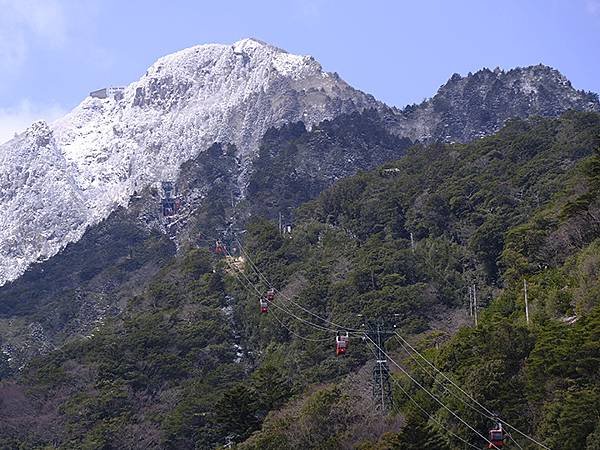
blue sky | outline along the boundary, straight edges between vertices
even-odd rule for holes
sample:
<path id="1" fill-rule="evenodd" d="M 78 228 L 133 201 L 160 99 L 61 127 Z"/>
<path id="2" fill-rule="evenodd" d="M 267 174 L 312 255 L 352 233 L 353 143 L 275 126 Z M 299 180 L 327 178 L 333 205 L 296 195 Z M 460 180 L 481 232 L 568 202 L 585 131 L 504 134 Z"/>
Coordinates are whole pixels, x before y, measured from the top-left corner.
<path id="1" fill-rule="evenodd" d="M 577 88 L 600 92 L 600 0 L 399 0 L 393 1 L 335 0 L 238 0 L 163 0 L 0 0 L 0 142 L 38 118 L 53 119 L 77 105 L 91 90 L 108 85 L 124 85 L 136 80 L 157 57 L 192 45 L 213 42 L 231 43 L 244 37 L 256 37 L 294 53 L 314 55 L 328 71 L 336 71 L 349 83 L 392 105 L 403 106 L 431 96 L 455 72 L 465 74 L 485 66 L 506 68 L 542 63 L 553 66 L 566 75 Z"/>

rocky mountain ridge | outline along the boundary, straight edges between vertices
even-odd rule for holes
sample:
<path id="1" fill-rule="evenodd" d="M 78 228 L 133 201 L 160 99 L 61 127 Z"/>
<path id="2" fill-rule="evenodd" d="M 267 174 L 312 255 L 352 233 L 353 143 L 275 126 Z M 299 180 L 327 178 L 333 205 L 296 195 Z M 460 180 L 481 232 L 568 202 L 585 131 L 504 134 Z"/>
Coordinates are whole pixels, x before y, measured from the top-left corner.
<path id="1" fill-rule="evenodd" d="M 211 44 L 193 47 L 159 59 L 140 80 L 127 86 L 121 95 L 104 98 L 87 98 L 70 113 L 50 125 L 39 123 L 0 147 L 0 184 L 7 187 L 0 192 L 0 202 L 6 211 L 0 229 L 0 285 L 19 276 L 30 263 L 52 257 L 69 242 L 77 241 L 89 226 L 105 218 L 118 206 L 126 206 L 132 194 L 150 184 L 175 179 L 182 163 L 192 158 L 215 142 L 232 143 L 238 148 L 242 176 L 239 183 L 243 187 L 246 170 L 264 133 L 270 128 L 290 122 L 301 121 L 310 126 L 338 115 L 381 105 L 372 97 L 352 88 L 336 75 L 325 72 L 312 57 L 294 55 L 254 39 L 244 39 L 232 45 Z M 39 184 L 44 189 L 32 189 L 31 183 Z"/>
<path id="2" fill-rule="evenodd" d="M 437 92 L 434 96 L 418 105 L 411 105 L 395 112 L 393 128 L 397 134 L 419 141 L 466 142 L 497 132 L 510 118 L 525 118 L 531 116 L 556 117 L 568 110 L 589 111 L 600 112 L 600 104 L 597 94 L 575 89 L 567 78 L 557 70 L 541 64 L 534 66 L 520 67 L 505 71 L 498 68 L 491 70 L 486 68 L 464 76 L 455 73 Z"/>
<path id="3" fill-rule="evenodd" d="M 597 95 L 575 90 L 567 79 L 556 70 L 541 65 L 504 71 L 484 69 L 464 77 L 456 74 L 428 101 L 402 109 L 390 108 L 368 95 L 351 87 L 335 74 L 325 72 L 313 57 L 294 55 L 255 39 L 245 39 L 230 45 L 212 44 L 193 47 L 161 58 L 138 80 L 118 94 L 100 98 L 88 97 L 70 113 L 52 124 L 36 123 L 25 132 L 0 147 L 0 202 L 7 213 L 0 218 L 0 286 L 20 276 L 31 263 L 45 260 L 82 237 L 88 227 L 104 219 L 119 206 L 127 207 L 133 194 L 150 185 L 158 186 L 161 180 L 175 180 L 183 163 L 191 160 L 215 143 L 232 144 L 236 150 L 235 202 L 244 201 L 262 138 L 269 129 L 300 122 L 308 129 L 326 120 L 368 109 L 375 111 L 388 131 L 399 137 L 416 141 L 465 142 L 497 131 L 510 117 L 557 116 L 568 109 L 600 111 Z M 372 166 L 351 163 L 348 171 L 338 170 L 343 157 L 336 155 L 339 161 L 327 167 L 338 174 L 319 174 L 326 179 Z M 306 161 L 306 167 L 319 167 L 318 152 L 312 151 L 312 161 Z M 389 156 L 398 157 L 400 148 Z"/>

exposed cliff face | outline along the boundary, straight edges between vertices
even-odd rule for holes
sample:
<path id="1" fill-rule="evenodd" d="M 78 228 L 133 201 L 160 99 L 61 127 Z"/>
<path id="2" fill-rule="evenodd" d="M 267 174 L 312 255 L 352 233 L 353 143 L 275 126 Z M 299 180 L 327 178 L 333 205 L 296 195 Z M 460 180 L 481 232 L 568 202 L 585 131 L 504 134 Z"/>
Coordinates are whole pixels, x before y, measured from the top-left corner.
<path id="1" fill-rule="evenodd" d="M 11 211 L 3 217 L 0 232 L 0 285 L 20 275 L 31 262 L 49 258 L 70 242 L 78 240 L 89 226 L 108 216 L 117 206 L 126 206 L 132 193 L 160 180 L 176 178 L 180 166 L 216 142 L 230 143 L 236 146 L 242 170 L 238 182 L 243 193 L 247 170 L 262 137 L 268 128 L 299 120 L 310 126 L 343 113 L 380 106 L 372 97 L 352 88 L 334 74 L 326 73 L 312 57 L 292 55 L 282 50 L 253 39 L 246 39 L 231 45 L 206 45 L 193 47 L 159 59 L 142 78 L 125 88 L 123 94 L 103 99 L 88 97 L 69 114 L 50 125 L 36 124 L 21 135 L 0 147 L 0 181 L 10 187 L 1 191 L 0 204 Z"/>
<path id="2" fill-rule="evenodd" d="M 0 217 L 0 282 L 17 277 L 28 264 L 40 257 L 54 253 L 56 247 L 80 237 L 79 229 L 85 225 L 87 216 L 84 199 L 65 158 L 53 137 L 51 129 L 43 121 L 34 124 L 25 132 L 0 149 L 0 203 L 2 210 Z"/>
<path id="3" fill-rule="evenodd" d="M 539 65 L 505 71 L 484 69 L 464 77 L 455 74 L 438 91 L 435 96 L 419 105 L 406 107 L 395 116 L 393 127 L 397 133 L 415 140 L 429 140 L 449 142 L 466 142 L 498 131 L 507 120 L 514 117 L 523 118 L 537 115 L 547 117 L 556 117 L 568 110 L 589 111 L 600 111 L 600 103 L 596 94 L 576 90 L 559 71 L 543 65 Z"/>
<path id="4" fill-rule="evenodd" d="M 260 152 L 253 165 L 253 171 L 249 179 L 247 201 L 248 213 L 269 218 L 276 218 L 280 212 L 284 220 L 290 220 L 289 212 L 299 205 L 316 197 L 325 189 L 338 180 L 355 174 L 359 171 L 371 169 L 388 161 L 398 159 L 411 144 L 409 139 L 399 137 L 389 132 L 377 111 L 370 110 L 364 112 L 341 116 L 331 121 L 325 121 L 308 132 L 301 123 L 288 125 L 277 130 L 272 130 L 266 134 Z"/>

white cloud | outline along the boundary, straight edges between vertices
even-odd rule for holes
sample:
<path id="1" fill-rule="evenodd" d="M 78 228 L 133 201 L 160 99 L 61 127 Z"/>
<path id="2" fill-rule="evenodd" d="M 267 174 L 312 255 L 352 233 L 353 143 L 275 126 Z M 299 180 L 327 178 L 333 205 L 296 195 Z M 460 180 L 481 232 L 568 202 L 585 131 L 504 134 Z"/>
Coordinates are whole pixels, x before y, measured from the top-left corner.
<path id="1" fill-rule="evenodd" d="M 12 71 L 20 66 L 24 62 L 26 53 L 26 43 L 23 35 L 19 33 L 15 33 L 0 27 L 0 68 L 4 71 Z"/>
<path id="2" fill-rule="evenodd" d="M 6 108 L 0 108 L 0 144 L 10 140 L 15 134 L 23 131 L 32 124 L 35 120 L 45 120 L 49 122 L 54 120 L 64 115 L 67 111 L 58 104 L 44 105 L 36 105 L 28 100 L 23 100 L 16 107 Z"/>
<path id="3" fill-rule="evenodd" d="M 600 0 L 586 0 L 586 10 L 589 14 L 594 15 L 600 15 Z"/>
<path id="4" fill-rule="evenodd" d="M 317 0 L 301 0 L 293 3 L 295 11 L 297 18 L 304 20 L 310 20 L 310 21 L 319 19 L 321 16 L 321 11 L 322 5 L 321 1 Z"/>
<path id="5" fill-rule="evenodd" d="M 65 12 L 59 0 L 0 0 L 0 70 L 16 72 L 27 57 L 29 48 L 33 42 L 40 41 L 42 45 L 57 48 L 63 45 L 66 41 L 66 21 Z"/>

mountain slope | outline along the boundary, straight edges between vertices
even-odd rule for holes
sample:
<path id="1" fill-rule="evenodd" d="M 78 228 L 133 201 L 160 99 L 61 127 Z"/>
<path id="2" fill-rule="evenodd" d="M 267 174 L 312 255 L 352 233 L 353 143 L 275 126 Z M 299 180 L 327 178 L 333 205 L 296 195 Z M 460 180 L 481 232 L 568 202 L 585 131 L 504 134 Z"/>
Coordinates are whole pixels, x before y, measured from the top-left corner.
<path id="1" fill-rule="evenodd" d="M 236 148 L 238 161 L 235 202 L 244 199 L 261 139 L 269 128 L 300 121 L 309 129 L 324 120 L 373 107 L 380 115 L 387 130 L 402 138 L 423 141 L 463 142 L 495 132 L 511 117 L 556 116 L 569 109 L 600 111 L 597 95 L 575 90 L 560 72 L 544 66 L 520 68 L 506 72 L 483 70 L 465 77 L 454 75 L 431 100 L 399 110 L 390 108 L 348 85 L 335 74 L 325 72 L 312 57 L 294 55 L 254 39 L 245 39 L 230 45 L 211 44 L 193 47 L 161 58 L 137 81 L 123 89 L 107 91 L 106 98 L 88 97 L 70 113 L 50 125 L 36 124 L 25 133 L 0 147 L 0 180 L 12 188 L 0 194 L 0 204 L 7 205 L 0 232 L 0 285 L 19 276 L 33 262 L 47 259 L 82 236 L 88 226 L 99 222 L 119 206 L 127 206 L 132 194 L 154 183 L 176 179 L 182 163 L 191 160 L 214 143 L 231 144 Z M 43 192 L 29 188 L 26 180 L 14 173 L 45 174 Z M 52 149 L 52 157 L 60 161 L 59 167 L 42 157 L 47 148 Z"/>
<path id="2" fill-rule="evenodd" d="M 568 110 L 600 112 L 600 103 L 597 94 L 576 90 L 565 76 L 555 69 L 539 64 L 540 65 L 512 69 L 507 71 L 483 69 L 463 77 L 455 73 L 437 92 L 432 98 L 418 105 L 409 106 L 398 112 L 395 121 L 396 132 L 413 140 L 429 140 L 449 142 L 466 142 L 497 132 L 509 118 L 526 118 L 532 116 L 557 117 Z"/>
<path id="3" fill-rule="evenodd" d="M 73 337 L 91 333 L 98 323 L 121 310 L 120 300 L 134 287 L 139 290 L 151 283 L 164 256 L 196 246 L 212 246 L 217 238 L 234 245 L 233 232 L 244 228 L 249 218 L 260 216 L 276 218 L 281 211 L 286 221 L 291 220 L 293 208 L 317 195 L 336 180 L 401 156 L 410 142 L 389 134 L 373 109 L 338 117 L 315 126 L 309 132 L 301 122 L 268 131 L 262 141 L 249 178 L 246 198 L 238 203 L 232 200 L 239 197 L 239 181 L 242 171 L 236 146 L 216 144 L 182 165 L 176 185 L 181 199 L 181 206 L 175 220 L 165 220 L 160 213 L 161 192 L 153 188 L 139 191 L 127 208 L 120 208 L 99 224 L 91 226 L 80 240 L 69 245 L 56 256 L 29 268 L 24 275 L 0 288 L 0 336 L 2 349 L 10 355 L 12 367 L 19 367 L 34 354 L 45 351 Z"/>
<path id="4" fill-rule="evenodd" d="M 237 147 L 224 145 L 212 146 L 181 166 L 177 183 L 182 205 L 175 220 L 166 222 L 160 217 L 160 192 L 155 189 L 141 189 L 128 207 L 97 228 L 91 229 L 89 239 L 65 251 L 66 256 L 75 252 L 77 264 L 69 257 L 35 266 L 26 277 L 0 289 L 0 317 L 5 324 L 0 331 L 5 340 L 3 347 L 13 358 L 13 365 L 19 366 L 37 351 L 47 351 L 49 345 L 58 345 L 70 336 L 89 333 L 98 321 L 106 317 L 106 311 L 119 312 L 120 291 L 130 285 L 129 276 L 141 287 L 152 280 L 153 271 L 140 270 L 140 276 L 120 275 L 109 282 L 113 265 L 112 259 L 98 260 L 96 247 L 92 243 L 97 239 L 107 242 L 107 250 L 129 259 L 127 265 L 145 267 L 146 261 L 137 258 L 145 252 L 127 251 L 143 245 L 153 246 L 152 233 L 158 232 L 174 240 L 180 250 L 199 244 L 213 245 L 205 239 L 223 239 L 229 243 L 235 230 L 243 229 L 248 218 L 259 216 L 274 218 L 281 214 L 285 224 L 293 219 L 293 208 L 314 197 L 337 180 L 401 156 L 410 142 L 392 135 L 380 109 L 338 116 L 338 118 L 314 126 L 310 131 L 300 122 L 269 130 L 259 144 L 260 150 L 253 158 L 251 171 L 245 172 L 243 159 Z M 497 236 L 505 222 L 496 215 L 485 224 L 496 235 L 482 236 L 481 253 L 488 253 L 487 262 L 490 276 L 495 276 L 495 259 L 499 250 Z M 565 162 L 553 158 L 535 160 L 540 174 L 561 173 Z M 428 221 L 437 216 L 441 224 L 443 220 L 441 211 L 428 211 L 425 218 L 415 217 L 414 233 L 418 237 L 431 226 Z M 70 211 L 77 211 L 73 204 L 64 203 L 59 212 L 52 212 L 44 220 L 49 223 L 57 223 L 68 218 Z M 48 309 L 50 304 L 53 309 L 71 312 L 53 320 L 34 308 Z M 539 192 L 519 192 L 524 202 L 544 201 Z M 73 276 L 79 283 L 76 296 L 69 274 L 76 266 L 86 277 Z M 513 188 L 506 188 L 505 181 L 497 187 L 504 197 L 514 195 Z M 38 200 L 38 189 L 25 190 L 29 203 Z M 454 231 L 459 237 L 472 230 L 472 225 L 466 224 Z M 433 208 L 439 200 L 429 195 L 422 199 Z M 477 161 L 478 170 L 498 161 Z M 451 170 L 451 166 L 438 168 L 439 176 Z M 241 177 L 246 178 L 244 194 L 239 183 Z M 39 240 L 45 243 L 45 235 L 30 234 Z M 51 282 L 47 275 L 51 273 L 58 274 Z M 68 178 L 63 162 L 61 175 Z M 45 180 L 39 180 L 44 187 L 51 183 Z M 548 141 L 542 140 L 535 145 L 542 146 Z M 10 249 L 18 248 L 10 240 Z M 37 292 L 34 298 L 26 292 Z M 415 173 L 415 180 L 424 175 Z M 98 237 L 97 230 L 102 230 L 102 236 Z M 199 240 L 199 233 L 206 237 Z"/>
<path id="5" fill-rule="evenodd" d="M 40 124 L 0 147 L 0 181 L 12 184 L 9 192 L 2 191 L 0 203 L 8 207 L 0 232 L 0 285 L 20 275 L 31 262 L 51 257 L 68 243 L 80 238 L 87 227 L 106 217 L 118 206 L 126 206 L 133 192 L 162 180 L 174 180 L 182 163 L 194 157 L 216 142 L 235 144 L 241 168 L 240 190 L 244 190 L 244 175 L 263 135 L 269 127 L 302 120 L 308 127 L 341 114 L 381 105 L 371 97 L 350 87 L 336 75 L 325 72 L 312 57 L 294 55 L 254 39 L 245 39 L 232 45 L 206 45 L 193 47 L 159 59 L 140 79 L 116 94 L 103 99 L 88 97 L 70 113 L 50 125 Z M 58 177 L 45 180 L 45 192 L 30 189 L 26 180 L 14 175 L 18 167 L 36 177 L 40 171 L 49 177 Z M 50 148 L 60 167 L 44 157 L 45 148 Z M 60 217 L 60 220 L 36 220 L 35 217 Z"/>
<path id="6" fill-rule="evenodd" d="M 570 112 L 559 119 L 513 120 L 499 133 L 470 144 L 417 146 L 397 161 L 341 181 L 296 212 L 293 235 L 282 237 L 275 224 L 260 219 L 247 226 L 245 278 L 224 261 L 200 249 L 183 250 L 154 277 L 151 285 L 130 299 L 123 315 L 110 321 L 90 338 L 69 343 L 61 349 L 35 361 L 21 373 L 1 384 L 0 431 L 5 446 L 119 447 L 208 448 L 246 440 L 244 448 L 278 448 L 295 445 L 304 448 L 396 448 L 461 448 L 448 429 L 479 447 L 478 439 L 401 376 L 393 375 L 442 425 L 427 420 L 396 390 L 393 396 L 406 421 L 383 420 L 375 408 L 369 383 L 373 356 L 365 342 L 353 336 L 346 357 L 336 359 L 333 346 L 336 331 L 309 325 L 318 320 L 280 296 L 276 300 L 283 310 L 273 307 L 266 316 L 258 314 L 257 295 L 268 287 L 253 265 L 282 292 L 312 312 L 331 321 L 358 329 L 365 320 L 384 317 L 386 326 L 394 325 L 457 381 L 504 418 L 554 448 L 563 441 L 574 449 L 583 449 L 594 425 L 598 381 L 596 376 L 598 304 L 597 223 L 588 228 L 589 217 L 597 216 L 600 115 Z M 386 348 L 425 384 L 484 433 L 491 423 L 456 401 L 409 360 L 392 338 Z M 465 286 L 476 282 L 484 316 L 479 328 L 465 327 L 453 338 L 458 326 L 469 323 Z M 523 276 L 530 277 L 533 326 L 525 327 L 519 290 Z M 575 327 L 561 322 L 564 314 L 578 314 Z M 538 264 L 545 253 L 558 256 L 545 267 Z M 214 155 L 228 154 L 227 149 L 213 147 Z M 412 250 L 410 232 L 417 238 Z"/>

